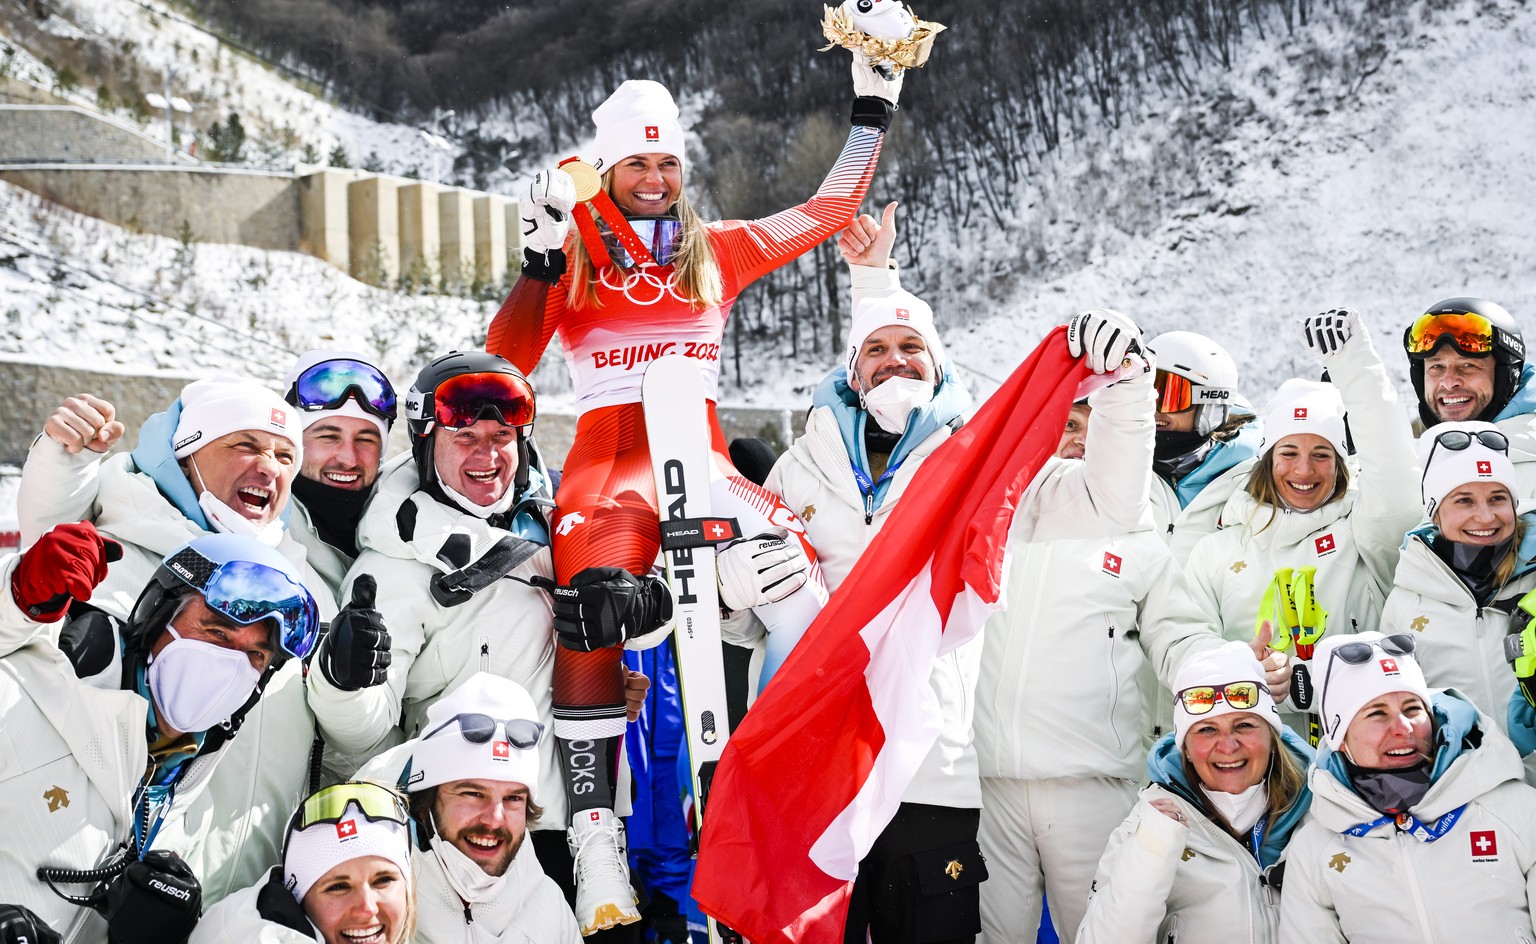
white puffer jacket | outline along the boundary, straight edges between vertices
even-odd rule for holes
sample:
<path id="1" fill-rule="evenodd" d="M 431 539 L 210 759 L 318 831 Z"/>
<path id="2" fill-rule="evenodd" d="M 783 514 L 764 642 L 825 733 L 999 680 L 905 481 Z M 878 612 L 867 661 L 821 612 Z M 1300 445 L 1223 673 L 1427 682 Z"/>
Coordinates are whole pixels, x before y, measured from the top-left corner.
<path id="1" fill-rule="evenodd" d="M 1328 633 L 1349 633 L 1376 628 L 1392 580 L 1404 534 L 1422 518 L 1414 440 L 1394 388 L 1364 328 L 1325 363 L 1345 405 L 1358 454 L 1358 469 L 1352 467 L 1349 488 L 1343 497 L 1304 514 L 1259 504 L 1244 489 L 1233 492 L 1222 513 L 1220 530 L 1200 540 L 1191 552 L 1186 569 L 1196 603 L 1228 640 L 1252 641 L 1261 600 L 1277 569 L 1316 566 L 1316 595 L 1329 614 Z M 1304 720 L 1282 710 L 1286 723 L 1305 732 Z"/>
<path id="2" fill-rule="evenodd" d="M 975 722 L 975 738 L 982 776 L 1021 779 L 1120 777 L 1134 782 L 1143 779 L 1146 754 L 1141 734 L 1142 703 L 1138 675 L 1149 664 L 1166 680 L 1188 654 L 1223 644 L 1190 603 L 1182 574 L 1156 533 L 1148 529 L 1114 537 L 1013 545 L 1006 587 L 1007 609 L 994 614 L 986 623 Z"/>
<path id="3" fill-rule="evenodd" d="M 419 481 L 412 457 L 408 453 L 386 464 L 359 529 L 361 553 L 348 575 L 342 596 L 350 599 L 350 586 L 361 574 L 373 574 L 378 584 L 377 606 L 392 637 L 392 661 L 384 684 L 354 692 L 336 690 L 319 670 L 308 673 L 310 700 L 328 744 L 362 766 L 369 758 L 415 734 L 429 706 L 477 672 L 484 671 L 519 682 L 532 695 L 542 718 L 550 719 L 555 639 L 549 595 L 525 582 L 535 576 L 552 577 L 552 560 L 547 546 L 462 604 L 444 607 L 434 599 L 429 586 L 433 576 L 458 570 L 437 555 L 447 540 L 466 541 L 475 560 L 507 533 L 419 491 Z M 540 746 L 542 774 L 538 795 L 546 808 L 546 822 L 565 823 L 566 801 L 553 738 L 548 732 Z M 414 531 L 403 537 L 400 510 L 409 502 L 414 513 Z"/>
<path id="4" fill-rule="evenodd" d="M 1288 846 L 1281 909 L 1281 940 L 1289 942 L 1339 942 L 1397 944 L 1403 942 L 1536 941 L 1532 923 L 1532 897 L 1536 890 L 1536 790 L 1521 782 L 1522 768 L 1517 752 L 1486 715 L 1478 713 L 1481 746 L 1463 749 L 1411 813 L 1431 828 L 1454 811 L 1462 812 L 1447 833 L 1429 843 L 1386 822 L 1357 837 L 1345 831 L 1383 818 L 1330 770 L 1323 751 L 1308 776 L 1314 799 L 1309 817 Z M 1437 704 L 1454 692 L 1434 696 Z"/>
<path id="5" fill-rule="evenodd" d="M 1094 421 L 1088 430 L 1087 461 L 1049 459 L 1020 500 L 1014 530 L 1014 543 L 1127 532 L 1136 527 L 1145 507 L 1152 453 L 1151 373 L 1101 389 L 1093 395 Z M 835 590 L 885 521 L 897 500 L 922 501 L 922 496 L 906 495 L 906 488 L 921 461 L 950 435 L 949 427 L 942 427 L 909 456 L 895 474 L 883 503 L 866 523 L 865 501 L 855 480 L 832 407 L 821 406 L 811 410 L 805 433 L 776 464 L 767 482 L 802 519 L 823 566 L 829 587 Z M 981 805 L 978 763 L 972 737 L 974 697 L 986 636 L 985 631 L 936 661 L 930 680 L 944 720 L 944 729 L 903 797 L 904 802 L 972 809 Z"/>
<path id="6" fill-rule="evenodd" d="M 233 893 L 207 910 L 194 929 L 186 944 L 314 944 L 321 939 L 317 933 L 305 934 L 263 917 L 258 909 L 258 896 L 267 882 L 264 878 L 261 882 Z"/>
<path id="7" fill-rule="evenodd" d="M 412 856 L 417 884 L 418 917 L 415 944 L 581 944 L 577 922 L 558 885 L 543 872 L 527 836 L 509 867 L 501 893 L 494 902 L 465 905 L 449 883 L 435 853 L 418 851 Z"/>
<path id="8" fill-rule="evenodd" d="M 63 901 L 35 876 L 37 867 L 45 865 L 69 869 L 97 869 L 129 841 L 132 827 L 132 798 L 144 774 L 148 749 L 146 732 L 148 701 L 128 691 L 100 689 L 78 679 L 65 656 L 42 636 L 0 659 L 0 718 L 4 719 L 0 753 L 0 822 L 6 823 L 0 849 L 0 901 L 28 907 L 62 935 L 66 944 L 105 944 L 106 924 L 94 911 Z M 173 848 L 195 861 L 198 849 L 167 842 L 168 831 L 205 792 L 221 751 L 192 761 L 183 774 L 163 827 L 150 848 Z M 8 623 L 19 616 L 13 607 L 1 617 Z M 80 895 L 88 889 L 81 886 L 60 886 Z M 8 579 L 14 557 L 4 569 Z"/>
<path id="9" fill-rule="evenodd" d="M 204 794 L 185 808 L 185 819 L 165 825 L 160 846 L 180 851 L 202 883 L 205 905 L 255 882 L 278 859 L 286 817 L 306 792 L 315 727 L 303 691 L 301 662 L 291 659 L 269 682 L 262 698 L 247 716 L 238 734 L 219 751 L 228 761 L 220 764 Z M 35 446 L 27 466 L 30 475 L 36 457 L 47 470 L 60 455 L 67 461 L 55 472 L 81 475 L 88 465 L 91 500 L 85 517 L 124 546 L 123 559 L 110 564 L 105 581 L 93 593 L 90 604 L 123 621 L 164 556 L 204 532 L 163 497 L 151 477 L 136 469 L 129 454 L 118 454 L 98 463 L 82 464 L 46 438 Z M 316 601 L 322 620 L 330 620 L 338 610 L 329 587 L 308 564 L 305 549 L 286 534 L 276 549 L 293 563 Z M 120 685 L 121 664 L 117 659 L 91 683 L 113 690 Z M 0 652 L 15 643 L 0 625 Z M 32 525 L 44 531 L 59 521 L 46 523 L 39 517 Z M 74 485 L 60 490 L 80 495 L 85 486 Z M 43 503 L 57 512 L 63 505 Z"/>

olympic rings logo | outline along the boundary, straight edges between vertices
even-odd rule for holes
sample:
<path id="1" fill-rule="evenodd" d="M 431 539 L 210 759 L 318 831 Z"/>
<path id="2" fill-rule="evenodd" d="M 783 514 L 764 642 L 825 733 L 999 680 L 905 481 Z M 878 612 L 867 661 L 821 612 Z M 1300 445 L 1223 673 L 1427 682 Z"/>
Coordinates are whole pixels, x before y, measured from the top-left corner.
<path id="1" fill-rule="evenodd" d="M 677 291 L 677 272 L 671 271 L 663 278 L 652 270 L 660 268 L 649 264 L 643 264 L 636 269 L 625 274 L 622 283 L 616 284 L 610 280 L 610 274 L 624 271 L 612 266 L 602 268 L 599 273 L 599 282 L 609 289 L 621 292 L 628 300 L 637 305 L 648 306 L 656 304 L 669 295 L 678 302 L 689 303 L 690 299 Z"/>

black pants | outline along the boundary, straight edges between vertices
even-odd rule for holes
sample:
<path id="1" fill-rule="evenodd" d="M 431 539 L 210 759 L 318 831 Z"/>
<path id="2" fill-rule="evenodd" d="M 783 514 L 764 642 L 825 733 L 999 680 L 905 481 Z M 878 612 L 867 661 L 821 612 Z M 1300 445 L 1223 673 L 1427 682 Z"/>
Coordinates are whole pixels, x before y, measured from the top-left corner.
<path id="1" fill-rule="evenodd" d="M 904 803 L 863 860 L 852 891 L 844 944 L 863 944 L 867 933 L 874 944 L 972 944 L 980 930 L 979 885 L 987 876 L 977 841 L 980 809 L 963 809 Z"/>
<path id="2" fill-rule="evenodd" d="M 568 847 L 564 830 L 541 830 L 529 830 L 537 857 L 545 873 L 559 885 L 569 905 L 574 908 L 576 891 L 573 869 L 574 863 Z M 638 944 L 641 940 L 642 925 L 637 923 L 613 928 L 585 937 L 584 941 L 594 944 Z"/>

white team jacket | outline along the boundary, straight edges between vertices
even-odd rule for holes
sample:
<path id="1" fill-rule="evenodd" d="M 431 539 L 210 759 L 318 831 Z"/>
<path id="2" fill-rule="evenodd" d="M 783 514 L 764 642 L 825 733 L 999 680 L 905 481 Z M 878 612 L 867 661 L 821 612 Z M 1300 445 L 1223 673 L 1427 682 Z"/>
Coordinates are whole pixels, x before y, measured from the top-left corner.
<path id="1" fill-rule="evenodd" d="M 1092 396 L 1096 419 L 1088 431 L 1087 461 L 1050 459 L 1021 498 L 1014 528 L 1014 543 L 1127 532 L 1136 526 L 1146 505 L 1152 451 L 1151 373 L 1101 389 Z M 948 437 L 950 430 L 943 427 L 917 448 L 895 474 L 883 503 L 866 525 L 864 500 L 851 471 L 841 435 L 830 407 L 812 409 L 805 432 L 776 464 L 766 483 L 801 517 L 834 591 L 881 527 L 897 500 L 921 500 L 921 496 L 906 496 L 906 488 L 921 461 Z M 903 797 L 904 802 L 972 809 L 981 805 L 978 762 L 971 734 L 975 694 L 986 630 L 937 661 L 929 680 L 943 714 L 944 729 Z"/>
<path id="2" fill-rule="evenodd" d="M 1523 413 L 1495 423 L 1509 439 L 1509 457 L 1514 464 L 1517 475 L 1520 492 L 1516 499 L 1536 499 L 1536 414 Z"/>
<path id="3" fill-rule="evenodd" d="M 1197 542 L 1186 565 L 1195 602 L 1228 640 L 1251 641 L 1263 593 L 1279 567 L 1315 566 L 1317 595 L 1329 615 L 1328 633 L 1349 633 L 1376 628 L 1396 568 L 1403 537 L 1422 517 L 1415 446 L 1407 419 L 1377 353 L 1363 330 L 1325 363 L 1343 399 L 1358 452 L 1358 471 L 1352 469 L 1350 487 L 1343 498 L 1304 514 L 1260 505 L 1244 490 L 1233 491 L 1222 512 L 1221 529 Z"/>
<path id="4" fill-rule="evenodd" d="M 509 867 L 501 894 L 494 902 L 466 906 L 450 885 L 435 854 L 416 851 L 412 857 L 416 876 L 418 913 L 416 944 L 581 944 L 577 922 L 558 885 L 543 872 L 527 836 Z M 466 907 L 472 920 L 466 922 Z"/>
<path id="5" fill-rule="evenodd" d="M 1112 834 L 1098 866 L 1085 917 L 1075 939 L 1081 944 L 1119 944 L 1123 942 L 1155 942 L 1162 944 L 1271 944 L 1277 940 L 1278 899 L 1273 890 L 1261 882 L 1262 870 L 1253 855 L 1190 803 L 1158 784 L 1147 785 L 1129 816 Z M 1172 800 L 1183 811 L 1188 825 L 1178 823 L 1151 805 L 1154 799 Z"/>
<path id="6" fill-rule="evenodd" d="M 373 574 L 378 584 L 377 604 L 392 639 L 392 661 L 384 684 L 355 692 L 339 692 L 318 670 L 308 673 L 310 700 L 329 746 L 337 748 L 359 767 L 376 754 L 413 736 L 431 704 L 480 670 L 518 681 L 532 695 L 542 718 L 550 719 L 555 640 L 549 595 L 524 583 L 533 576 L 552 577 L 552 560 L 547 546 L 507 575 L 459 606 L 442 606 L 433 599 L 429 584 L 433 576 L 456 569 L 437 557 L 438 550 L 452 534 L 469 538 L 476 558 L 506 533 L 418 491 L 419 481 L 412 456 L 407 453 L 385 465 L 359 529 L 361 553 L 349 573 L 342 597 L 350 598 L 350 585 L 360 574 Z M 566 822 L 566 800 L 552 733 L 547 731 L 540 746 L 542 773 L 538 795 L 548 823 Z M 415 509 L 413 540 L 403 540 L 396 515 L 408 501 Z"/>
<path id="7" fill-rule="evenodd" d="M 1138 675 L 1149 663 L 1164 680 L 1189 653 L 1223 644 L 1191 604 L 1180 570 L 1155 532 L 1145 529 L 1108 538 L 1063 540 L 1013 546 L 1006 593 L 1008 608 L 988 619 L 977 694 L 975 735 L 982 776 L 1022 779 L 1117 777 L 1136 782 L 1144 779 L 1146 754 L 1141 735 L 1142 703 Z"/>
<path id="8" fill-rule="evenodd" d="M 1430 844 L 1387 823 L 1358 838 L 1343 831 L 1381 816 L 1326 769 L 1315 766 L 1308 773 L 1314 800 L 1308 817 L 1288 846 L 1281 909 L 1281 940 L 1288 942 L 1339 942 L 1397 944 L 1401 942 L 1536 941 L 1531 919 L 1536 865 L 1536 790 L 1521 782 L 1522 766 L 1515 748 L 1485 714 L 1479 713 L 1482 746 L 1464 750 L 1412 811 L 1430 826 L 1454 809 L 1466 807 L 1452 829 Z"/>
<path id="9" fill-rule="evenodd" d="M 1214 478 L 1193 498 L 1188 506 L 1181 508 L 1174 490 L 1161 476 L 1153 475 L 1151 487 L 1151 506 L 1156 529 L 1170 549 L 1176 562 L 1183 566 L 1198 540 L 1219 529 L 1222 511 L 1234 492 L 1246 485 L 1248 474 L 1257 462 L 1250 458 L 1230 468 Z"/>
<path id="10" fill-rule="evenodd" d="M 208 909 L 197 924 L 188 940 L 188 944 L 313 944 L 321 939 L 317 933 L 306 935 L 273 921 L 265 920 L 258 911 L 257 898 L 267 881 L 265 875 L 258 883 L 233 893 Z"/>

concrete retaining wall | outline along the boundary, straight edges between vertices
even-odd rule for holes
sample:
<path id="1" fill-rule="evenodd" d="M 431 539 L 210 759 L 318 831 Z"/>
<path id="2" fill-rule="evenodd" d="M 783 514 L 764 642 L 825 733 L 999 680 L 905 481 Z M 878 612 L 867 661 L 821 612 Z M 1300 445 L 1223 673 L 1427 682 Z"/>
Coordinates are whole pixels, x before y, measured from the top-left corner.
<path id="1" fill-rule="evenodd" d="M 102 397 L 117 406 L 117 417 L 126 424 L 128 433 L 121 448 L 131 449 L 137 444 L 137 430 L 150 415 L 164 410 L 193 378 L 166 374 L 149 376 L 52 366 L 21 361 L 0 359 L 0 395 L 8 405 L 5 421 L 0 424 L 0 463 L 20 464 L 50 414 L 68 397 L 87 392 Z"/>
<path id="2" fill-rule="evenodd" d="M 0 162 L 122 161 L 129 162 L 161 161 L 165 159 L 164 142 L 118 120 L 72 105 L 24 105 L 0 104 Z M 192 162 L 186 155 L 176 155 L 180 161 Z"/>

